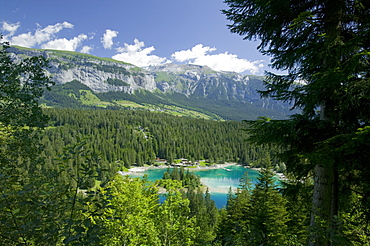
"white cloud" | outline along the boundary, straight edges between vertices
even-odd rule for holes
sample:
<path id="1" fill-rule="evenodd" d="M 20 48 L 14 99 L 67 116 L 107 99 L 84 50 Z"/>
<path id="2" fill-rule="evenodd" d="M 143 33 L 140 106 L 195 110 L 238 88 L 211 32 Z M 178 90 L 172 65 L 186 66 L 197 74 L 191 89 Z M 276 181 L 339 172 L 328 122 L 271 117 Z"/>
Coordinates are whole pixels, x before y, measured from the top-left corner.
<path id="1" fill-rule="evenodd" d="M 11 45 L 17 45 L 25 47 L 36 48 L 63 50 L 74 51 L 80 46 L 82 42 L 89 38 L 87 36 L 88 35 L 82 34 L 70 39 L 62 38 L 57 38 L 56 35 L 57 33 L 66 28 L 72 28 L 75 26 L 69 22 L 58 23 L 54 25 L 48 25 L 47 27 L 43 28 L 37 24 L 37 29 L 33 33 L 31 32 L 23 33 L 18 35 L 14 35 L 16 31 L 20 26 L 19 22 L 14 24 L 3 22 L 2 29 L 9 32 L 9 34 L 3 37 L 5 41 L 9 41 Z M 84 46 L 81 50 L 81 52 L 88 53 L 92 50 L 92 47 Z M 92 35 L 90 39 L 94 38 Z"/>
<path id="2" fill-rule="evenodd" d="M 205 65 L 215 70 L 220 71 L 231 71 L 241 73 L 247 71 L 253 74 L 256 74 L 261 72 L 264 66 L 264 61 L 255 61 L 251 62 L 246 59 L 241 59 L 236 56 L 238 55 L 230 54 L 228 52 L 211 55 L 207 54 L 216 50 L 216 48 L 206 47 L 205 48 L 202 44 L 198 44 L 191 49 L 179 51 L 174 53 L 171 57 L 176 61 L 181 62 L 187 62 L 191 64 L 201 65 Z"/>
<path id="3" fill-rule="evenodd" d="M 36 45 L 39 45 L 45 42 L 47 42 L 51 40 L 56 36 L 54 35 L 62 30 L 62 29 L 67 28 L 73 28 L 73 24 L 66 22 L 62 22 L 64 23 L 58 23 L 54 25 L 50 25 L 42 29 L 42 28 L 38 26 L 37 30 L 32 34 L 31 32 L 25 33 L 15 36 L 14 35 L 13 37 L 15 31 L 12 33 L 13 35 L 8 35 L 7 40 L 8 41 L 9 41 L 11 45 L 17 45 L 27 47 L 32 47 Z"/>
<path id="4" fill-rule="evenodd" d="M 14 23 L 12 23 L 2 22 L 2 30 L 10 33 L 5 36 L 13 36 L 16 31 L 20 26 L 20 22 Z"/>
<path id="5" fill-rule="evenodd" d="M 183 62 L 189 60 L 197 59 L 197 58 L 206 56 L 207 51 L 208 52 L 211 52 L 216 50 L 216 48 L 205 47 L 204 48 L 202 44 L 195 45 L 192 49 L 179 51 L 172 54 L 172 58 L 176 60 L 176 61 Z"/>
<path id="6" fill-rule="evenodd" d="M 80 51 L 82 53 L 90 54 L 90 53 L 93 49 L 93 47 L 89 46 L 83 46 Z"/>
<path id="7" fill-rule="evenodd" d="M 45 44 L 41 45 L 41 48 L 46 49 L 66 50 L 69 51 L 76 51 L 77 47 L 85 40 L 88 39 L 87 35 L 83 34 L 78 35 L 78 36 L 68 40 L 69 39 L 64 38 L 52 40 L 48 42 Z"/>
<path id="8" fill-rule="evenodd" d="M 146 48 L 144 42 L 135 39 L 133 44 L 124 43 L 123 47 L 116 48 L 117 54 L 112 57 L 114 59 L 134 64 L 140 67 L 145 67 L 153 65 L 159 65 L 173 61 L 177 62 L 208 66 L 213 69 L 219 71 L 232 71 L 240 73 L 246 72 L 254 74 L 261 74 L 267 61 L 250 61 L 246 59 L 240 59 L 237 55 L 228 53 L 229 52 L 210 54 L 216 51 L 216 47 L 210 47 L 199 44 L 187 50 L 178 51 L 172 54 L 170 60 L 164 57 L 160 57 L 152 54 L 156 49 L 152 46 Z M 83 53 L 90 53 L 93 49 L 93 45 L 81 45 L 84 41 L 93 39 L 95 34 L 89 34 L 89 37 L 83 33 L 71 39 L 59 38 L 57 35 L 61 30 L 74 27 L 74 25 L 68 22 L 64 22 L 53 25 L 49 25 L 44 28 L 38 25 L 35 31 L 15 35 L 20 26 L 20 22 L 15 23 L 1 22 L 0 28 L 4 33 L 4 41 L 8 41 L 12 45 L 16 45 L 33 48 L 39 48 L 65 50 L 74 51 L 78 50 Z M 118 36 L 118 31 L 106 29 L 104 34 L 100 41 L 105 49 L 111 49 L 114 44 L 113 39 Z"/>
<path id="9" fill-rule="evenodd" d="M 107 29 L 103 36 L 102 40 L 101 38 L 101 43 L 102 43 L 104 48 L 107 49 L 111 49 L 113 44 L 113 38 L 118 36 L 118 31 L 113 31 L 109 29 Z"/>
<path id="10" fill-rule="evenodd" d="M 140 41 L 136 39 L 135 38 L 133 46 L 126 43 L 125 42 L 124 47 L 117 48 L 117 50 L 118 54 L 115 55 L 111 58 L 118 60 L 134 64 L 135 65 L 141 67 L 145 67 L 153 65 L 159 65 L 168 62 L 166 58 L 153 55 L 149 55 L 156 49 L 153 46 L 145 48 L 145 43 Z"/>

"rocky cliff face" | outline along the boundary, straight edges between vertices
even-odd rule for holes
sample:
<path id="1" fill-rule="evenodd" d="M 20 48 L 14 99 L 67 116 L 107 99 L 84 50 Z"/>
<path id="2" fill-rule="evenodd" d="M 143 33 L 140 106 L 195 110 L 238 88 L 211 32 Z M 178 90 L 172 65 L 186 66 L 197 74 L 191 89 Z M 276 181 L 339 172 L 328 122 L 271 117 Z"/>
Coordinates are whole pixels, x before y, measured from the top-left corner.
<path id="1" fill-rule="evenodd" d="M 44 56 L 50 60 L 50 68 L 47 69 L 53 81 L 57 84 L 64 84 L 73 80 L 77 80 L 86 85 L 95 92 L 122 91 L 129 93 L 133 93 L 135 90 L 140 89 L 148 90 L 152 91 L 156 89 L 156 84 L 153 75 L 148 72 L 133 65 L 105 58 L 100 58 L 89 55 L 72 52 L 44 50 L 26 49 L 12 47 L 9 51 L 15 54 L 15 57 L 30 56 Z M 121 81 L 122 85 L 116 85 L 108 83 L 109 80 Z"/>
<path id="2" fill-rule="evenodd" d="M 155 66 L 144 69 L 139 68 L 131 64 L 126 63 L 107 58 L 101 58 L 85 54 L 75 52 L 44 50 L 28 49 L 17 47 L 11 47 L 10 50 L 14 55 L 15 60 L 25 56 L 44 56 L 50 60 L 50 67 L 48 70 L 53 81 L 57 84 L 63 84 L 76 80 L 87 86 L 96 93 L 115 91 L 120 91 L 131 94 L 140 89 L 152 91 L 159 90 L 165 93 L 170 92 L 177 92 L 189 96 L 202 97 L 214 100 L 231 100 L 245 103 L 258 104 L 259 107 L 272 109 L 282 106 L 280 102 L 276 102 L 270 99 L 261 99 L 257 91 L 263 89 L 262 81 L 260 77 L 250 76 L 227 72 L 218 72 L 211 70 L 208 66 L 167 64 L 160 66 Z"/>
<path id="3" fill-rule="evenodd" d="M 205 66 L 167 64 L 162 66 L 150 67 L 146 70 L 138 68 L 133 65 L 109 59 L 100 58 L 84 54 L 73 52 L 27 49 L 13 47 L 9 50 L 18 57 L 25 56 L 43 56 L 49 59 L 51 67 L 48 69 L 53 81 L 57 84 L 63 84 L 75 80 L 77 80 L 86 85 L 95 92 L 120 91 L 131 93 L 138 89 L 142 89 L 152 91 L 158 89 L 164 92 L 173 91 L 188 95 L 194 94 L 201 96 L 230 99 L 234 98 L 245 99 L 250 95 L 255 94 L 250 84 L 249 77 L 234 73 L 216 72 Z M 124 86 L 110 84 L 106 81 L 110 79 L 118 80 L 125 84 Z"/>
<path id="4" fill-rule="evenodd" d="M 63 84 L 75 80 L 77 80 L 86 85 L 90 88 L 95 92 L 121 91 L 132 94 L 135 90 L 140 89 L 148 90 L 152 91 L 156 89 L 156 84 L 152 75 L 148 74 L 141 74 L 137 75 L 133 74 L 126 74 L 118 72 L 111 72 L 103 71 L 93 67 L 89 66 L 80 66 L 72 68 L 66 70 L 55 67 L 56 72 L 54 74 L 52 78 L 57 84 Z M 110 79 L 119 80 L 127 84 L 123 86 L 116 85 L 112 85 L 107 82 Z"/>
<path id="5" fill-rule="evenodd" d="M 271 104 L 270 99 L 261 99 L 257 90 L 263 90 L 262 77 L 242 75 L 237 73 L 227 72 L 218 72 L 211 70 L 208 66 L 167 64 L 166 65 L 154 67 L 150 67 L 146 69 L 152 73 L 155 79 L 157 88 L 164 92 L 173 91 L 188 95 L 193 95 L 199 97 L 205 97 L 210 99 L 237 100 L 237 101 L 254 103 L 258 102 L 263 106 L 270 106 L 277 102 Z"/>

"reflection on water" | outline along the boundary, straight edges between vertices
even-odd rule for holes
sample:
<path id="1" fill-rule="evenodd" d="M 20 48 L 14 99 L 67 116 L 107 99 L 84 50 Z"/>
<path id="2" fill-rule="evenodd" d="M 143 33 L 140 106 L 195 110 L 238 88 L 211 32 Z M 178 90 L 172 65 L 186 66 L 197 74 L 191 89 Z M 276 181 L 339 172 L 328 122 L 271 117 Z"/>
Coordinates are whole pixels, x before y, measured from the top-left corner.
<path id="1" fill-rule="evenodd" d="M 258 171 L 248 169 L 242 166 L 236 165 L 232 165 L 234 166 L 229 166 L 225 169 L 221 168 L 215 169 L 191 169 L 189 170 L 200 176 L 202 183 L 208 187 L 210 193 L 212 198 L 215 202 L 218 208 L 221 208 L 226 205 L 227 199 L 227 194 L 231 186 L 234 191 L 238 187 L 240 182 L 240 178 L 247 172 L 249 178 L 251 179 L 252 183 L 256 182 L 258 175 Z M 148 176 L 148 180 L 153 181 L 157 179 L 161 179 L 163 175 L 167 170 L 166 168 L 153 168 L 141 173 L 133 174 L 129 176 L 134 177 L 141 177 L 145 174 L 149 175 Z"/>

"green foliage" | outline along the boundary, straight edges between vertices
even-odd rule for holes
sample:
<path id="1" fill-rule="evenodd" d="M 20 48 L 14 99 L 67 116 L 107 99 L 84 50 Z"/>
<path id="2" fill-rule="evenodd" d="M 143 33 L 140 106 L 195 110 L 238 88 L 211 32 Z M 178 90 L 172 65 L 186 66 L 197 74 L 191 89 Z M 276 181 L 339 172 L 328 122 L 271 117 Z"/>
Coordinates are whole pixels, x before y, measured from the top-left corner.
<path id="1" fill-rule="evenodd" d="M 213 245 L 212 243 L 216 236 L 216 227 L 218 222 L 219 212 L 214 202 L 211 198 L 207 188 L 205 193 L 201 188 L 195 189 L 191 186 L 185 191 L 187 192 L 183 192 L 183 196 L 189 200 L 190 215 L 192 218 L 196 218 L 195 227 L 197 228 L 195 237 L 194 241 L 195 245 Z"/>
<path id="2" fill-rule="evenodd" d="M 247 240 L 250 236 L 250 225 L 251 221 L 250 217 L 251 207 L 250 203 L 251 191 L 252 187 L 250 181 L 246 175 L 240 181 L 240 188 L 238 188 L 234 194 L 230 188 L 228 195 L 228 199 L 226 208 L 222 210 L 220 214 L 220 218 L 217 230 L 217 237 L 216 241 L 225 246 L 232 245 L 240 246 L 243 245 L 248 245 Z"/>
<path id="3" fill-rule="evenodd" d="M 45 185 L 38 188 L 40 184 L 39 179 L 42 168 L 42 161 L 38 156 L 41 150 L 37 139 L 38 129 L 44 127 L 46 122 L 46 118 L 43 114 L 37 102 L 37 98 L 41 96 L 44 89 L 52 84 L 46 75 L 43 69 L 47 65 L 47 61 L 41 57 L 26 58 L 18 61 L 13 61 L 8 52 L 9 46 L 1 41 L 0 56 L 0 162 L 1 166 L 0 175 L 0 182 L 3 184 L 0 189 L 0 208 L 2 212 L 0 218 L 1 241 L 7 244 L 12 245 L 22 244 L 29 245 L 36 236 L 44 235 L 46 228 L 41 226 L 43 220 L 50 221 L 50 217 L 42 217 L 43 211 L 37 207 L 44 202 L 38 196 L 44 192 Z M 34 233 L 33 228 L 40 228 L 38 232 Z"/>
<path id="4" fill-rule="evenodd" d="M 57 154 L 62 152 L 63 147 L 71 143 L 76 143 L 76 136 L 89 137 L 90 143 L 88 147 L 92 153 L 98 154 L 101 160 L 99 164 L 101 168 L 110 170 L 99 179 L 104 180 L 122 168 L 135 165 L 153 164 L 157 156 L 170 162 L 179 157 L 194 161 L 199 160 L 212 160 L 212 162 L 234 162 L 246 164 L 256 161 L 259 157 L 258 153 L 262 149 L 251 146 L 244 141 L 245 135 L 238 129 L 247 127 L 244 122 L 220 122 L 178 117 L 150 112 L 142 111 L 88 110 L 64 109 L 45 109 L 45 113 L 50 117 L 50 127 L 44 130 L 40 138 L 45 147 L 44 154 L 46 166 L 53 167 L 52 160 Z"/>
<path id="5" fill-rule="evenodd" d="M 292 234 L 294 228 L 288 228 L 289 218 L 286 208 L 287 202 L 283 196 L 277 188 L 275 179 L 273 173 L 267 169 L 263 169 L 253 190 L 251 184 L 247 176 L 241 179 L 240 185 L 235 194 L 230 190 L 229 192 L 227 206 L 221 213 L 221 218 L 218 226 L 217 237 L 217 242 L 222 245 L 304 245 L 305 241 L 301 238 L 297 239 L 296 235 Z"/>
<path id="6" fill-rule="evenodd" d="M 301 2 L 277 1 L 266 3 L 266 1 L 242 1 L 226 0 L 229 8 L 223 12 L 232 23 L 229 27 L 232 32 L 242 35 L 247 39 L 260 38 L 261 43 L 258 49 L 265 54 L 272 56 L 272 68 L 285 70 L 286 75 L 267 74 L 265 81 L 265 90 L 261 91 L 262 96 L 269 96 L 281 101 L 292 102 L 296 108 L 302 109 L 302 114 L 293 116 L 288 121 L 275 121 L 264 119 L 252 124 L 250 140 L 261 144 L 275 144 L 281 148 L 280 156 L 286 165 L 287 171 L 292 173 L 298 180 L 314 174 L 314 184 L 311 228 L 313 234 L 309 240 L 311 245 L 326 245 L 330 243 L 346 245 L 358 243 L 348 238 L 339 229 L 338 223 L 342 223 L 340 213 L 347 210 L 347 202 L 361 211 L 369 204 L 368 199 L 360 201 L 354 200 L 351 191 L 363 195 L 368 194 L 368 178 L 362 174 L 368 171 L 366 163 L 368 159 L 367 151 L 359 153 L 351 147 L 355 147 L 363 150 L 369 146 L 369 138 L 358 141 L 358 129 L 365 129 L 370 122 L 369 93 L 369 30 L 368 25 L 370 18 L 368 1 L 311 1 Z M 358 238 L 362 237 L 360 229 Z"/>
<path id="7" fill-rule="evenodd" d="M 268 108 L 262 109 L 262 104 L 259 99 L 254 100 L 253 103 L 247 102 L 243 102 L 239 100 L 217 99 L 218 100 L 195 95 L 188 96 L 178 93 L 169 93 L 142 91 L 137 91 L 133 94 L 126 93 L 121 91 L 113 91 L 102 93 L 97 93 L 90 91 L 111 109 L 135 109 L 139 108 L 153 111 L 170 113 L 171 114 L 189 117 L 210 119 L 219 120 L 236 120 L 255 119 L 261 115 L 266 115 L 275 118 L 283 118 L 292 113 L 286 108 L 280 112 Z M 71 89 L 76 86 L 83 90 L 91 90 L 86 86 L 81 83 L 81 86 L 73 85 L 69 83 L 62 85 L 56 85 L 51 88 L 51 91 L 46 92 L 39 102 L 51 107 L 78 108 L 91 108 L 91 105 L 84 105 L 80 98 L 80 94 L 77 90 L 72 93 L 76 96 L 70 97 Z M 121 101 L 129 101 L 135 103 L 129 106 L 119 103 Z M 128 85 L 114 80 L 115 85 L 124 86 Z M 261 84 L 261 80 L 256 78 L 256 84 Z M 73 84 L 78 84 L 74 80 Z"/>
<path id="8" fill-rule="evenodd" d="M 95 223 L 102 225 L 104 233 L 100 245 L 161 245 L 155 221 L 155 211 L 159 205 L 158 202 L 158 194 L 153 184 L 149 184 L 146 180 L 134 179 L 117 175 L 114 178 L 103 191 L 104 199 L 109 201 L 108 205 L 104 210 L 104 214 L 93 219 Z"/>
<path id="9" fill-rule="evenodd" d="M 311 209 L 312 197 L 312 188 L 313 184 L 311 178 L 301 179 L 300 180 L 294 179 L 281 181 L 283 196 L 287 199 L 286 209 L 288 216 L 289 221 L 287 223 L 288 229 L 290 236 L 290 240 L 296 242 L 296 245 L 305 245 L 307 241 L 309 233 L 308 234 L 308 229 L 310 222 Z"/>
<path id="10" fill-rule="evenodd" d="M 97 239 L 87 234 L 88 230 L 94 230 L 93 226 L 89 227 L 84 213 L 88 213 L 86 204 L 92 204 L 97 197 L 85 189 L 92 186 L 91 182 L 97 175 L 97 170 L 93 167 L 97 162 L 96 158 L 90 155 L 83 149 L 86 143 L 81 140 L 78 144 L 66 147 L 63 154 L 54 164 L 56 165 L 55 169 L 46 169 L 41 160 L 37 162 L 31 160 L 29 164 L 36 165 L 32 168 L 26 166 L 21 162 L 16 162 L 17 166 L 13 171 L 1 176 L 2 181 L 8 184 L 2 186 L 0 204 L 1 209 L 0 220 L 1 242 L 5 245 L 86 245 L 87 241 L 93 243 Z M 18 169 L 20 173 L 14 172 Z"/>
<path id="11" fill-rule="evenodd" d="M 106 199 L 110 200 L 110 204 L 106 211 L 102 221 L 106 231 L 102 242 L 106 245 L 114 245 L 118 244 L 133 245 L 169 245 L 173 244 L 178 245 L 192 245 L 191 234 L 194 229 L 191 225 L 194 219 L 187 219 L 189 211 L 187 204 L 188 200 L 181 198 L 181 194 L 178 190 L 180 184 L 173 181 L 167 181 L 168 192 L 165 200 L 163 204 L 158 204 L 158 195 L 156 190 L 152 184 L 148 184 L 147 180 L 124 178 L 117 176 L 111 184 L 106 188 L 104 192 Z"/>
<path id="12" fill-rule="evenodd" d="M 183 187 L 190 188 L 190 187 L 194 189 L 201 186 L 200 177 L 192 173 L 188 170 L 185 172 L 184 166 L 179 168 L 172 168 L 172 172 L 171 169 L 169 169 L 164 173 L 162 179 L 168 179 L 177 180 L 181 181 Z M 180 172 L 179 170 L 180 168 Z"/>
<path id="13" fill-rule="evenodd" d="M 118 86 L 129 86 L 131 85 L 123 81 L 118 79 L 114 79 L 108 78 L 106 82 L 111 85 Z"/>
<path id="14" fill-rule="evenodd" d="M 174 78 L 174 77 L 169 74 L 165 72 L 157 72 L 155 77 L 155 81 L 158 82 L 166 82 L 170 83 L 173 82 Z"/>
<path id="15" fill-rule="evenodd" d="M 78 108 L 87 107 L 82 105 L 82 104 L 79 100 L 82 95 L 81 90 L 91 90 L 87 86 L 83 84 L 76 80 L 72 81 L 62 85 L 56 85 L 52 86 L 50 91 L 46 91 L 43 96 L 39 103 L 44 103 L 49 106 L 56 107 L 60 107 L 61 104 L 65 107 Z"/>
<path id="16" fill-rule="evenodd" d="M 196 217 L 190 218 L 189 199 L 183 198 L 181 193 L 179 190 L 181 187 L 181 182 L 174 180 L 165 180 L 165 184 L 167 191 L 164 202 L 158 208 L 156 223 L 159 230 L 159 237 L 161 241 L 161 245 L 193 245 L 196 235 L 196 231 L 200 229 L 195 227 Z"/>
<path id="17" fill-rule="evenodd" d="M 250 238 L 248 240 L 253 245 L 287 245 L 289 232 L 286 223 L 288 222 L 288 218 L 286 208 L 286 201 L 279 192 L 275 183 L 274 174 L 267 169 L 262 170 L 262 171 L 255 188 L 253 189 L 250 200 L 250 204 L 251 208 L 250 213 Z"/>
<path id="18" fill-rule="evenodd" d="M 91 203 L 95 198 L 86 190 L 80 190 L 94 186 L 94 181 L 98 173 L 92 164 L 99 163 L 83 149 L 86 143 L 77 139 L 80 143 L 65 148 L 62 156 L 58 161 L 54 160 L 51 165 L 46 165 L 43 159 L 39 157 L 44 147 L 39 142 L 40 131 L 46 124 L 47 117 L 43 115 L 37 100 L 41 95 L 43 90 L 51 84 L 43 69 L 47 64 L 46 60 L 41 57 L 33 57 L 14 62 L 7 54 L 7 46 L 2 44 L 0 65 L 1 75 L 1 88 L 0 139 L 1 144 L 0 153 L 1 172 L 0 177 L 1 185 L 0 208 L 0 240 L 3 245 L 60 245 L 64 243 L 70 245 L 77 245 L 82 242 L 89 244 L 94 242 L 93 238 L 87 239 L 87 225 L 83 213 L 87 200 Z"/>
<path id="19" fill-rule="evenodd" d="M 93 94 L 91 90 L 80 90 L 80 95 L 79 100 L 82 104 L 87 105 L 104 108 L 112 104 L 104 102 L 103 102 L 94 94 Z M 74 97 L 74 95 L 71 95 L 69 96 Z"/>
<path id="20" fill-rule="evenodd" d="M 38 107 L 37 98 L 41 97 L 43 90 L 52 84 L 52 83 L 46 75 L 43 69 L 48 65 L 47 61 L 42 57 L 33 57 L 24 59 L 18 62 L 14 62 L 9 55 L 7 49 L 10 47 L 1 42 L 0 55 L 0 69 L 1 73 L 0 82 L 1 91 L 0 98 L 0 122 L 9 125 L 18 126 L 43 127 L 45 120 L 42 116 L 41 109 Z"/>
<path id="21" fill-rule="evenodd" d="M 342 245 L 367 245 L 369 240 L 369 198 L 370 190 L 367 163 L 370 157 L 368 153 L 370 129 L 365 123 L 367 119 L 366 106 L 367 95 L 366 74 L 354 78 L 356 86 L 348 88 L 349 94 L 343 94 L 355 109 L 355 120 L 347 119 L 351 113 L 342 104 L 337 107 L 345 117 L 339 125 L 334 116 L 332 122 L 308 115 L 296 116 L 286 121 L 263 119 L 250 123 L 252 133 L 258 130 L 259 136 L 253 135 L 249 138 L 257 145 L 247 144 L 239 129 L 248 127 L 245 122 L 218 122 L 176 117 L 142 111 L 85 110 L 65 109 L 48 109 L 44 111 L 51 120 L 47 128 L 39 131 L 47 125 L 37 100 L 41 95 L 42 89 L 51 84 L 41 68 L 47 63 L 43 58 L 27 58 L 17 63 L 8 58 L 5 45 L 1 52 L 1 67 L 0 143 L 1 185 L 0 192 L 0 242 L 5 245 L 304 245 L 310 240 L 307 228 L 310 220 L 310 203 L 312 195 L 312 181 L 309 177 L 315 164 L 319 161 L 331 164 L 336 163 L 340 185 L 339 212 L 329 226 L 324 219 L 322 228 L 314 228 L 313 233 L 322 232 L 324 236 L 330 235 L 331 244 Z M 242 178 L 240 187 L 234 195 L 230 190 L 227 207 L 219 212 L 207 191 L 201 191 L 199 178 L 182 168 L 166 173 L 162 183 L 167 189 L 164 201 L 160 203 L 156 185 L 145 180 L 118 176 L 117 169 L 126 169 L 132 164 L 142 165 L 154 163 L 156 157 L 166 158 L 170 163 L 179 156 L 190 160 L 205 159 L 218 162 L 230 161 L 265 167 L 275 166 L 281 161 L 270 158 L 274 152 L 286 163 L 288 177 L 293 179 L 282 184 L 283 190 L 277 188 L 273 173 L 264 169 L 253 191 L 247 177 Z M 56 88 L 65 99 L 91 98 L 86 87 L 76 80 Z M 299 26 L 310 16 L 303 13 L 294 23 Z M 159 101 L 150 93 L 143 92 L 136 99 L 147 96 Z M 281 148 L 267 146 L 274 143 Z"/>

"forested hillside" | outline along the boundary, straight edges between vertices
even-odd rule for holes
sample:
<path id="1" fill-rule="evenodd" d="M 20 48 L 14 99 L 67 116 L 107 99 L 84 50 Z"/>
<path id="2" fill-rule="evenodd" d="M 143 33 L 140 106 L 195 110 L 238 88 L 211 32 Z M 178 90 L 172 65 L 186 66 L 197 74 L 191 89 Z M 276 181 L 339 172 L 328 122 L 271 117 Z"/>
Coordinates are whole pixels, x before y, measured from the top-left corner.
<path id="1" fill-rule="evenodd" d="M 234 120 L 238 121 L 245 120 L 256 119 L 260 116 L 269 116 L 275 118 L 284 118 L 288 115 L 293 113 L 287 108 L 283 110 L 277 110 L 269 108 L 262 109 L 265 102 L 255 98 L 252 102 L 246 102 L 223 99 L 211 99 L 204 97 L 192 95 L 188 96 L 177 92 L 169 93 L 165 93 L 158 91 L 152 92 L 144 90 L 138 90 L 131 94 L 118 91 L 114 91 L 98 93 L 94 92 L 79 81 L 75 80 L 64 84 L 52 86 L 50 91 L 46 91 L 40 101 L 45 107 L 63 108 L 108 109 L 123 110 L 127 109 L 134 110 L 138 109 L 142 110 L 162 112 L 174 115 L 205 119 L 222 120 Z"/>
<path id="2" fill-rule="evenodd" d="M 184 158 L 193 162 L 197 160 L 207 160 L 211 163 L 233 162 L 243 164 L 255 164 L 260 156 L 260 149 L 252 146 L 244 141 L 246 133 L 242 131 L 247 125 L 243 122 L 226 121 L 222 122 L 173 116 L 168 114 L 143 111 L 92 110 L 63 109 L 44 109 L 45 114 L 50 117 L 49 125 L 41 136 L 41 142 L 45 147 L 43 154 L 45 158 L 45 164 L 52 167 L 53 159 L 63 152 L 65 146 L 78 143 L 78 139 L 86 139 L 87 144 L 84 149 L 99 157 L 101 168 L 110 169 L 110 176 L 117 171 L 135 165 L 155 164 L 156 158 L 165 159 L 171 164 L 176 158 Z"/>

